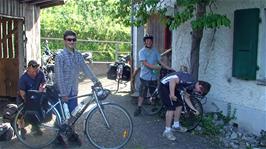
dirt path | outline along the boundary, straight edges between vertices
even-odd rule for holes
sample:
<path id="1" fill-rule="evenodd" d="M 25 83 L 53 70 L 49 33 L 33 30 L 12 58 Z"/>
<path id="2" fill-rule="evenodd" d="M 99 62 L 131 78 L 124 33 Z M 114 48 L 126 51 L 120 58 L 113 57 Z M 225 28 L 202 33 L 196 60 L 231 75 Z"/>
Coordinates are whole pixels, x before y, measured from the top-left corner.
<path id="1" fill-rule="evenodd" d="M 134 126 L 133 135 L 131 139 L 128 144 L 123 148 L 128 149 L 170 149 L 174 148 L 183 149 L 216 149 L 220 147 L 213 143 L 211 143 L 212 141 L 202 137 L 193 135 L 189 133 L 177 133 L 173 134 L 177 137 L 177 141 L 169 141 L 165 139 L 162 135 L 164 128 L 164 120 L 157 116 L 148 116 L 142 115 L 138 117 L 134 117 L 133 114 L 135 107 L 131 100 L 132 100 L 128 93 L 130 85 L 129 84 L 121 90 L 122 92 L 110 96 L 109 101 L 117 103 L 127 109 L 131 116 L 133 121 Z M 87 149 L 88 148 L 92 149 L 94 148 L 90 143 L 86 137 L 83 132 L 83 124 L 85 116 L 84 116 L 76 123 L 77 133 L 78 131 L 83 142 L 83 144 L 81 147 L 71 146 L 71 148 Z M 27 148 L 14 137 L 12 141 L 8 142 L 0 142 L 0 149 L 22 149 Z M 116 82 L 105 79 L 107 78 L 102 78 L 101 81 L 104 87 L 114 90 L 116 89 Z M 90 80 L 86 80 L 81 82 L 79 87 L 80 91 L 80 95 L 84 93 L 88 90 L 90 90 Z M 46 148 L 51 149 L 55 147 L 51 145 Z"/>

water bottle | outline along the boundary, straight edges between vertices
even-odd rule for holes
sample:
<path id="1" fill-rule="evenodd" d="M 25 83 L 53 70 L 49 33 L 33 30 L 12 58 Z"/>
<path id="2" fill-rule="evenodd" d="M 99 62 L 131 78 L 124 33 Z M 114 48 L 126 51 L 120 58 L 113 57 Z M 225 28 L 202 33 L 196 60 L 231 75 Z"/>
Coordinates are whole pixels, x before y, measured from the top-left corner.
<path id="1" fill-rule="evenodd" d="M 159 70 L 154 69 L 152 70 L 153 74 L 158 75 L 159 74 Z M 161 66 L 158 64 L 156 64 L 156 66 Z"/>
<path id="2" fill-rule="evenodd" d="M 70 117 L 70 114 L 69 109 L 67 103 L 63 103 L 63 107 L 66 118 L 67 119 L 71 118 Z"/>
<path id="3" fill-rule="evenodd" d="M 71 113 L 72 116 L 74 116 L 81 110 L 85 103 L 84 102 L 83 100 L 79 105 L 78 103 L 78 105 Z"/>

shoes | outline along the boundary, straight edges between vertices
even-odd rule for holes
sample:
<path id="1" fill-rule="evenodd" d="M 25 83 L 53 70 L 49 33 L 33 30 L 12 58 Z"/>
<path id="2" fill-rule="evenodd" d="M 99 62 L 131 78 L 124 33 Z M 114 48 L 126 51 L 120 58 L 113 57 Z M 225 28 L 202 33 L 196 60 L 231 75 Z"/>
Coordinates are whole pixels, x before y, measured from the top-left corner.
<path id="1" fill-rule="evenodd" d="M 61 135 L 58 135 L 55 141 L 54 142 L 55 148 L 59 148 L 57 147 L 60 146 L 64 148 L 68 148 L 68 144 L 67 143 Z"/>
<path id="2" fill-rule="evenodd" d="M 81 139 L 80 139 L 78 134 L 74 132 L 68 139 L 68 141 L 75 143 L 79 146 L 82 146 L 82 142 Z"/>
<path id="3" fill-rule="evenodd" d="M 173 135 L 172 131 L 164 131 L 163 134 L 163 136 L 167 138 L 168 140 L 175 141 L 176 139 L 177 138 Z"/>
<path id="4" fill-rule="evenodd" d="M 25 137 L 27 132 L 25 128 L 21 128 L 20 132 L 21 136 L 21 137 L 24 141 L 26 138 Z"/>
<path id="5" fill-rule="evenodd" d="M 177 127 L 173 127 L 172 125 L 172 131 L 179 132 L 187 132 L 187 128 L 181 126 Z"/>
<path id="6" fill-rule="evenodd" d="M 139 107 L 135 110 L 134 115 L 135 116 L 139 116 L 141 113 L 141 108 Z"/>

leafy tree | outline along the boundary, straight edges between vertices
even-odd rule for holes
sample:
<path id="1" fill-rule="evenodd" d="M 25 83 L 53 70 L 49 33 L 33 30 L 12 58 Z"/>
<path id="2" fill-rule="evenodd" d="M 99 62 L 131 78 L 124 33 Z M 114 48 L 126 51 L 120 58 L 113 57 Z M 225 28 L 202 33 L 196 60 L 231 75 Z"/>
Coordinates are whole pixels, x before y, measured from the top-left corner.
<path id="1" fill-rule="evenodd" d="M 196 80 L 198 78 L 199 58 L 200 44 L 202 39 L 203 33 L 204 28 L 212 28 L 216 29 L 222 26 L 229 27 L 230 25 L 230 20 L 224 15 L 215 13 L 211 10 L 215 8 L 215 0 L 176 0 L 175 9 L 178 10 L 172 17 L 165 17 L 166 15 L 167 9 L 165 5 L 166 0 L 117 0 L 115 4 L 116 4 L 116 9 L 114 12 L 114 16 L 118 20 L 122 22 L 127 25 L 132 24 L 137 26 L 144 25 L 152 14 L 156 13 L 161 15 L 162 21 L 169 25 L 171 29 L 175 29 L 182 24 L 188 21 L 190 21 L 192 29 L 191 58 L 190 56 L 190 70 Z M 136 18 L 133 22 L 129 22 L 129 16 L 132 15 Z M 134 8 L 133 12 L 130 8 Z"/>
<path id="2" fill-rule="evenodd" d="M 74 30 L 78 34 L 78 39 L 93 40 L 121 41 L 130 41 L 130 28 L 119 22 L 114 21 L 111 14 L 115 8 L 114 4 L 114 0 L 68 0 L 64 5 L 45 9 L 41 10 L 41 37 L 62 38 L 64 31 L 68 29 Z M 114 44 L 102 43 L 94 43 L 82 42 L 78 40 L 79 43 L 77 45 L 79 50 L 84 51 L 90 50 L 91 51 L 97 51 L 97 53 L 93 55 L 94 60 L 106 60 L 110 61 L 115 59 L 115 50 L 118 46 Z M 49 42 L 49 47 L 55 50 L 63 47 L 62 41 L 54 41 Z M 121 52 L 130 51 L 130 44 L 119 44 L 119 48 Z"/>

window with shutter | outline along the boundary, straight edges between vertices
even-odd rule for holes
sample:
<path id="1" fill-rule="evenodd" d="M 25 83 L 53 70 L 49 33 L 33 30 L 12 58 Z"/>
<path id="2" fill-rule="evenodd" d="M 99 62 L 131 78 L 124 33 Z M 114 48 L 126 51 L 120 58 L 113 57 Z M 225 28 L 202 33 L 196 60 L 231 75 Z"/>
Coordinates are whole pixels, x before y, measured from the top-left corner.
<path id="1" fill-rule="evenodd" d="M 260 10 L 257 8 L 253 8 L 255 9 L 250 9 L 236 10 L 234 14 L 234 30 L 233 61 L 233 68 L 232 73 L 233 77 L 239 78 L 240 79 L 251 80 L 255 80 L 256 78 L 257 64 L 258 32 L 260 19 L 259 16 Z"/>

